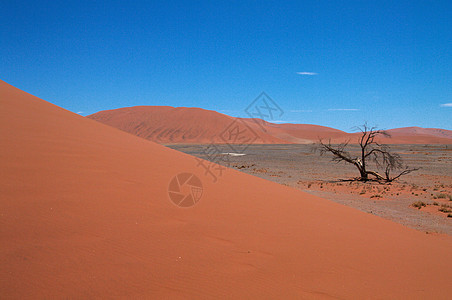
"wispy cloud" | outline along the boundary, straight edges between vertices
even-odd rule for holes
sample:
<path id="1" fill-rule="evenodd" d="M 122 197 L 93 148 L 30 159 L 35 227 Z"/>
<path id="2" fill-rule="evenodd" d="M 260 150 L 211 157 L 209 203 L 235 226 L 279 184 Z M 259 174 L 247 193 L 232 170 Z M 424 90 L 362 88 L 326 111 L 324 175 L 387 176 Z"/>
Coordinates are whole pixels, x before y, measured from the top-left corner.
<path id="1" fill-rule="evenodd" d="M 296 72 L 296 74 L 300 75 L 304 75 L 311 76 L 318 75 L 318 73 L 310 72 Z"/>
<path id="2" fill-rule="evenodd" d="M 81 111 L 78 111 L 77 114 L 83 114 L 85 112 Z"/>
<path id="3" fill-rule="evenodd" d="M 452 103 L 445 103 L 443 104 L 439 105 L 442 107 L 452 107 Z"/>
<path id="4" fill-rule="evenodd" d="M 312 112 L 314 111 L 310 110 L 290 110 L 290 112 L 295 113 Z"/>
<path id="5" fill-rule="evenodd" d="M 337 108 L 333 109 L 328 109 L 328 111 L 359 111 L 359 109 L 349 108 Z"/>

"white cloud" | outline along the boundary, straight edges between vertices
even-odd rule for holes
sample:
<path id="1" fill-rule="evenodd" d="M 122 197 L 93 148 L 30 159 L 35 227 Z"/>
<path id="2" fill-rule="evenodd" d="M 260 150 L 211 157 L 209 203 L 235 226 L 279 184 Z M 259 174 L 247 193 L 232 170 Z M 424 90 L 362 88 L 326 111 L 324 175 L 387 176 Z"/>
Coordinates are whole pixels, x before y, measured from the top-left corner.
<path id="1" fill-rule="evenodd" d="M 439 105 L 442 107 L 452 107 L 452 103 L 445 103 L 443 104 Z"/>
<path id="2" fill-rule="evenodd" d="M 309 112 L 314 112 L 311 110 L 290 110 L 290 112 L 296 113 Z"/>
<path id="3" fill-rule="evenodd" d="M 342 108 L 341 108 L 336 108 L 338 109 L 328 109 L 328 111 L 359 111 L 359 109 Z"/>
<path id="4" fill-rule="evenodd" d="M 299 75 L 306 75 L 311 76 L 318 75 L 318 73 L 310 72 L 295 72 Z"/>
<path id="5" fill-rule="evenodd" d="M 83 112 L 84 111 L 81 111 L 77 112 L 77 114 L 82 114 Z"/>

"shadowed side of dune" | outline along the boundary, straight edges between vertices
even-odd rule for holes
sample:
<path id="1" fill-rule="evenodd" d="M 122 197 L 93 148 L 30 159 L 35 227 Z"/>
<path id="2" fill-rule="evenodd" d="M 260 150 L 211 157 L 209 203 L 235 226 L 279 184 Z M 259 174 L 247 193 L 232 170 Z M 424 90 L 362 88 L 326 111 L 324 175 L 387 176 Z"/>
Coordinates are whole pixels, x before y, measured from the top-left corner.
<path id="1" fill-rule="evenodd" d="M 335 203 L 229 169 L 214 183 L 195 158 L 77 115 L 0 82 L 0 130 L 1 136 L 0 167 L 0 262 L 1 266 L 0 289 L 4 298 L 91 298 L 95 297 L 220 298 L 447 298 L 452 291 L 449 281 L 452 275 L 451 238 L 446 236 L 427 235 Z M 194 174 L 201 180 L 203 187 L 202 197 L 194 207 L 178 208 L 169 199 L 168 186 L 174 176 L 183 172 Z"/>

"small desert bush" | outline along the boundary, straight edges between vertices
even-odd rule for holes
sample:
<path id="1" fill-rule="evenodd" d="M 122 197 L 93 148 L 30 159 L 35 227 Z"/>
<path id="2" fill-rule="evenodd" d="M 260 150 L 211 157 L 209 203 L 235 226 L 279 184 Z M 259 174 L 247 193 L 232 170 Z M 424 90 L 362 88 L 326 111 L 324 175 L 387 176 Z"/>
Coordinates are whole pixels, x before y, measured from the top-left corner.
<path id="1" fill-rule="evenodd" d="M 426 206 L 426 205 L 425 203 L 421 201 L 417 201 L 417 202 L 412 203 L 412 206 L 416 208 L 421 209 L 421 208 Z"/>
<path id="2" fill-rule="evenodd" d="M 448 218 L 452 218 L 452 214 L 450 212 L 447 216 Z"/>
<path id="3" fill-rule="evenodd" d="M 451 207 L 447 205 L 444 205 L 444 204 L 437 210 L 444 213 L 451 213 L 452 211 Z"/>
<path id="4" fill-rule="evenodd" d="M 378 194 L 374 194 L 376 195 L 373 195 L 369 198 L 382 198 L 382 195 Z"/>
<path id="5" fill-rule="evenodd" d="M 436 195 L 432 198 L 437 199 L 449 199 L 447 200 L 452 201 L 452 195 L 447 194 L 443 193 L 440 193 Z"/>
<path id="6" fill-rule="evenodd" d="M 431 203 L 435 206 L 439 206 L 439 204 L 440 203 L 436 202 Z"/>

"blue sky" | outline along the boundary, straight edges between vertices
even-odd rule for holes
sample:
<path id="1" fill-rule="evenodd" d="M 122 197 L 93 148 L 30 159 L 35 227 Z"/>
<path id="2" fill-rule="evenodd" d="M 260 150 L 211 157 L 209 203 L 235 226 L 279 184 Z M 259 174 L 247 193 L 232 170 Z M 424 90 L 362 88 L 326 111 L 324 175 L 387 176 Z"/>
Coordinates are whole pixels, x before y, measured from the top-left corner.
<path id="1" fill-rule="evenodd" d="M 101 110 L 138 105 L 164 105 L 206 108 L 237 116 L 246 116 L 244 110 L 263 90 L 285 111 L 278 121 L 325 125 L 348 131 L 353 127 L 364 122 L 384 128 L 416 126 L 452 129 L 452 1 L 131 1 L 7 1 L 0 2 L 0 79 L 64 108 L 85 115 Z"/>

